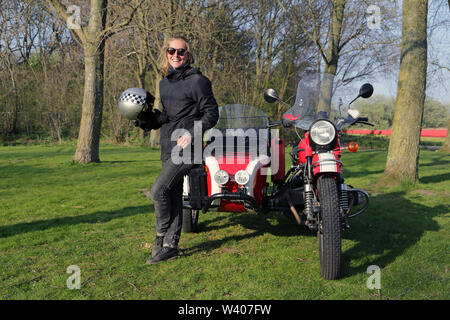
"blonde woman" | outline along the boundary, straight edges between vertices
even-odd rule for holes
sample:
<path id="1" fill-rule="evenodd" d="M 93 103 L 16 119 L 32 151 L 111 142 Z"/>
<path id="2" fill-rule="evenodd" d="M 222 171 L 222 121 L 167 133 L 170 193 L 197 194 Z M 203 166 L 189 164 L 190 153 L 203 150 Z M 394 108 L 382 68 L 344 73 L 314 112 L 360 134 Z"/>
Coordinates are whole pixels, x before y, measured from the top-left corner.
<path id="1" fill-rule="evenodd" d="M 180 239 L 182 224 L 182 195 L 183 177 L 193 167 L 192 160 L 187 163 L 175 164 L 171 157 L 174 153 L 178 155 L 180 149 L 184 152 L 191 152 L 192 148 L 186 148 L 193 143 L 194 121 L 201 121 L 202 132 L 214 126 L 218 120 L 218 106 L 213 94 L 210 81 L 202 75 L 198 68 L 193 68 L 194 58 L 189 41 L 180 35 L 169 39 L 161 49 L 160 62 L 160 68 L 164 75 L 159 85 L 161 99 L 163 110 L 151 119 L 152 130 L 161 127 L 161 149 L 162 171 L 152 186 L 151 195 L 154 204 L 156 215 L 156 238 L 151 258 L 145 263 L 152 264 L 179 257 L 178 244 Z M 178 129 L 185 129 L 185 133 L 173 142 L 171 138 L 173 132 Z M 199 140 L 203 137 L 194 137 Z"/>

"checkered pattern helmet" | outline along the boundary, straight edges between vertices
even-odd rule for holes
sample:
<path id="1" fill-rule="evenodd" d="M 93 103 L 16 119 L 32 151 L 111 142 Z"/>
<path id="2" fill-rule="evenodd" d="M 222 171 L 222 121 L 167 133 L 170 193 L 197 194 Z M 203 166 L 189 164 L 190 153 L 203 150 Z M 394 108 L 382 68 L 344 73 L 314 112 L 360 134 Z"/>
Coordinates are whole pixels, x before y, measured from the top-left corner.
<path id="1" fill-rule="evenodd" d="M 136 120 L 139 114 L 146 106 L 148 101 L 147 100 L 149 93 L 145 90 L 141 88 L 129 88 L 122 93 L 119 98 L 118 105 L 120 113 L 129 120 Z"/>

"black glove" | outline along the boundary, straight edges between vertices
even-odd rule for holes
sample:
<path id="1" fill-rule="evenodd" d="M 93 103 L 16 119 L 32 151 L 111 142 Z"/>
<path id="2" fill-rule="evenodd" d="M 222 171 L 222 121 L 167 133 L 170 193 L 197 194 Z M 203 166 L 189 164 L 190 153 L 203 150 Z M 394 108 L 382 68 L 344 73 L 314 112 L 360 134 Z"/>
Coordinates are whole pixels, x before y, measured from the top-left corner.
<path id="1" fill-rule="evenodd" d="M 154 110 L 150 110 L 143 112 L 142 112 L 138 115 L 137 120 L 132 121 L 135 126 L 147 131 L 154 129 L 159 129 L 162 125 L 163 123 L 167 122 L 167 116 L 163 113 L 156 109 Z"/>

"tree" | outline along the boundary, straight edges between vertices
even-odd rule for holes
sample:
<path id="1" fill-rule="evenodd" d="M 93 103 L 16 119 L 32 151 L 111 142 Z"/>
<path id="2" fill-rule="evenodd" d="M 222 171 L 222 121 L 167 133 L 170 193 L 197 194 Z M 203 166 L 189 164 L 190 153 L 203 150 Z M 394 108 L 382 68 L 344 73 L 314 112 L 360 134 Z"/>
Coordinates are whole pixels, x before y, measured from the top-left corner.
<path id="1" fill-rule="evenodd" d="M 406 181 L 416 182 L 418 178 L 419 145 L 425 97 L 427 70 L 427 24 L 428 0 L 403 0 L 402 35 L 400 65 L 395 111 L 385 171 L 381 179 L 383 182 Z"/>
<path id="2" fill-rule="evenodd" d="M 129 24 L 135 11 L 140 4 L 136 7 L 132 8 L 130 16 L 122 22 L 116 25 L 109 25 L 107 28 L 108 0 L 91 0 L 87 25 L 83 26 L 79 25 L 72 30 L 82 44 L 84 56 L 84 89 L 81 120 L 76 150 L 73 160 L 81 163 L 100 162 L 99 151 L 100 133 L 102 120 L 103 104 L 104 68 L 105 45 L 106 39 Z M 48 9 L 51 13 L 54 9 L 59 16 L 65 21 L 71 21 L 72 17 L 69 14 L 68 8 L 59 0 L 47 0 Z"/>
<path id="3" fill-rule="evenodd" d="M 325 73 L 330 76 L 323 77 L 319 102 L 317 107 L 317 111 L 326 111 L 329 115 L 331 112 L 331 101 L 333 89 L 333 83 L 338 67 L 339 53 L 341 46 L 341 32 L 344 15 L 346 0 L 333 0 L 333 8 L 328 43 L 328 47 L 326 51 L 320 50 L 325 64 Z"/>
<path id="4" fill-rule="evenodd" d="M 348 1 L 344 0 L 322 1 L 302 0 L 294 13 L 302 23 L 300 25 L 303 31 L 311 40 L 316 47 L 317 57 L 317 68 L 318 74 L 324 73 L 326 76 L 318 80 L 318 87 L 320 87 L 320 99 L 317 107 L 318 111 L 325 111 L 330 113 L 332 96 L 338 86 L 349 83 L 357 78 L 366 77 L 382 70 L 383 66 L 392 61 L 388 58 L 393 54 L 389 47 L 397 40 L 390 27 L 396 19 L 396 4 L 380 0 L 371 2 L 384 17 L 379 31 L 370 28 L 368 12 L 369 4 L 363 1 Z"/>
<path id="5" fill-rule="evenodd" d="M 448 116 L 447 129 L 447 135 L 444 141 L 444 143 L 441 149 L 439 150 L 442 152 L 450 152 L 450 115 Z M 450 69 L 447 67 L 441 67 L 444 69 L 450 72 Z M 450 0 L 448 2 L 448 8 L 450 11 Z"/>
<path id="6" fill-rule="evenodd" d="M 447 123 L 447 135 L 444 141 L 444 143 L 440 150 L 442 152 L 450 152 L 450 121 L 450 117 Z"/>

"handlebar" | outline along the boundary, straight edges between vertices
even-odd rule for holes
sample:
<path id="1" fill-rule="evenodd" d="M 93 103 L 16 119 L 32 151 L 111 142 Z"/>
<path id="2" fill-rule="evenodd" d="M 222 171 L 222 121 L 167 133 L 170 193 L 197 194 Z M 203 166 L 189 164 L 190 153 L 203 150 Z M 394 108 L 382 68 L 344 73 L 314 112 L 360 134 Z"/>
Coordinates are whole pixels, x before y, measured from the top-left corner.
<path id="1" fill-rule="evenodd" d="M 359 121 L 358 123 L 371 126 L 373 127 L 375 125 L 368 122 L 363 121 Z"/>
<path id="2" fill-rule="evenodd" d="M 361 124 L 368 125 L 373 127 L 375 125 L 368 122 L 368 118 L 366 117 L 359 117 L 357 121 L 353 124 L 358 124 L 356 123 Z"/>
<path id="3" fill-rule="evenodd" d="M 277 121 L 269 123 L 268 128 L 274 127 L 277 126 L 282 125 L 282 121 Z"/>

